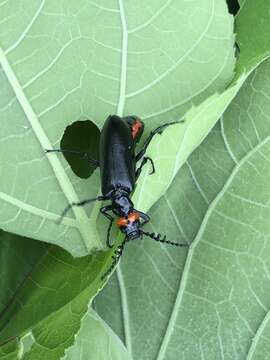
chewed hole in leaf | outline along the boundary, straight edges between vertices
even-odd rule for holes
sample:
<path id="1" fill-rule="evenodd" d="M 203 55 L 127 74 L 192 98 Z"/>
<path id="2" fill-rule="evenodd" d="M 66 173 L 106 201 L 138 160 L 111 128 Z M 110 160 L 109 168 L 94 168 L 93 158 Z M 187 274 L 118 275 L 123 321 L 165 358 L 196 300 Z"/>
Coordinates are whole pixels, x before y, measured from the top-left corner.
<path id="1" fill-rule="evenodd" d="M 100 134 L 100 130 L 94 123 L 89 120 L 83 121 L 77 121 L 66 127 L 66 128 L 60 143 L 61 150 L 64 151 L 63 154 L 73 171 L 76 175 L 82 178 L 89 178 L 92 174 L 96 167 L 91 163 L 89 159 L 93 159 L 98 160 L 98 153 Z"/>
<path id="2" fill-rule="evenodd" d="M 239 3 L 238 0 L 227 0 L 227 4 L 228 6 L 229 12 L 235 16 L 238 12 L 240 9 Z"/>

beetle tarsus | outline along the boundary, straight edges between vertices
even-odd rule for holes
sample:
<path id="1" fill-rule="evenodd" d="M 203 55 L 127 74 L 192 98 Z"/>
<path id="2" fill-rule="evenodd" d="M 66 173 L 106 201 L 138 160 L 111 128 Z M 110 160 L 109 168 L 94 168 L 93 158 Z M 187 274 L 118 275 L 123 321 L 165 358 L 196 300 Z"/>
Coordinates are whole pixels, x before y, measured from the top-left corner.
<path id="1" fill-rule="evenodd" d="M 148 161 L 150 161 L 152 168 L 149 174 L 150 175 L 151 175 L 155 173 L 155 168 L 153 160 L 150 157 L 146 156 L 145 156 L 142 161 L 139 167 L 136 171 L 136 178 L 137 180 L 140 175 L 143 167 L 147 162 Z"/>

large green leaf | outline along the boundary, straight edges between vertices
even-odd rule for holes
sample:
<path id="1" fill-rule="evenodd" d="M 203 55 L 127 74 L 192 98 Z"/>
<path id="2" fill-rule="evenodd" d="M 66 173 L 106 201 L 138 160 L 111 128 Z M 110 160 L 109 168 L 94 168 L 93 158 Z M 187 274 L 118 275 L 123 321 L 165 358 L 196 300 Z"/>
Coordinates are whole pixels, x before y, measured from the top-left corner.
<path id="1" fill-rule="evenodd" d="M 1 286 L 0 301 L 0 318 L 2 318 L 16 296 L 23 286 L 25 281 L 32 271 L 36 264 L 45 253 L 47 250 L 47 246 L 43 243 L 34 241 L 30 239 L 20 237 L 16 235 L 7 233 L 1 230 L 0 231 L 0 276 L 1 280 L 0 282 Z M 0 359 L 10 360 L 17 359 L 19 352 L 19 342 L 17 338 L 13 341 L 8 341 L 7 344 L 0 347 Z M 4 329 L 1 327 L 0 332 Z"/>
<path id="2" fill-rule="evenodd" d="M 24 282 L 16 292 L 11 301 L 8 302 L 0 317 L 0 341 L 2 354 L 7 352 L 7 345 L 10 350 L 14 345 L 14 341 L 21 339 L 20 346 L 20 354 L 23 354 L 23 359 L 43 359 L 47 358 L 51 360 L 58 359 L 64 355 L 64 350 L 74 344 L 74 337 L 80 329 L 82 319 L 87 311 L 89 302 L 102 287 L 101 277 L 111 264 L 111 256 L 110 252 L 91 255 L 79 259 L 75 259 L 63 250 L 52 246 L 48 252 L 28 275 Z M 107 341 L 105 335 L 103 341 Z"/>
<path id="3" fill-rule="evenodd" d="M 234 67 L 233 28 L 233 17 L 228 14 L 225 0 L 205 0 L 198 2 L 160 1 L 136 2 L 110 1 L 95 3 L 84 0 L 76 1 L 31 0 L 33 1 L 2 2 L 0 20 L 0 62 L 2 66 L 0 95 L 1 121 L 1 166 L 5 175 L 2 179 L 0 197 L 2 204 L 0 224 L 6 230 L 60 245 L 76 256 L 86 255 L 91 249 L 103 247 L 96 230 L 97 206 L 92 207 L 91 213 L 81 208 L 74 208 L 74 217 L 66 216 L 60 226 L 55 223 L 66 204 L 81 198 L 94 197 L 98 192 L 99 184 L 96 173 L 89 181 L 79 181 L 67 166 L 65 160 L 54 154 L 45 157 L 43 149 L 58 145 L 65 126 L 80 118 L 89 118 L 101 127 L 105 118 L 111 113 L 123 114 L 136 113 L 147 121 L 147 130 L 163 122 L 180 119 L 191 104 L 197 104 L 214 92 L 223 90 L 232 76 Z M 191 135 L 188 141 L 191 151 L 212 125 L 210 121 L 201 130 L 197 127 L 196 136 Z M 161 188 L 144 207 L 152 206 Z M 164 183 L 165 189 L 172 177 L 172 173 Z M 188 122 L 179 131 L 181 135 Z M 155 177 L 156 188 L 160 186 Z"/>
<path id="4" fill-rule="evenodd" d="M 0 230 L 0 277 L 1 281 L 0 304 L 0 316 L 19 289 L 22 286 L 25 279 L 45 252 L 47 247 L 45 244 L 4 232 Z"/>
<path id="5" fill-rule="evenodd" d="M 173 248 L 159 247 L 148 239 L 136 244 L 130 244 L 113 279 L 98 297 L 94 307 L 120 336 L 134 359 L 146 358 L 159 360 L 188 359 L 266 359 L 268 355 L 269 321 L 270 298 L 269 293 L 269 261 L 270 253 L 269 240 L 269 189 L 270 163 L 269 88 L 270 62 L 266 61 L 252 74 L 226 112 L 221 121 L 189 159 L 177 175 L 170 188 L 150 212 L 153 230 L 168 234 L 168 240 L 193 242 L 187 253 Z M 266 36 L 267 32 L 255 32 L 256 36 Z M 265 55 L 265 48 L 259 58 L 261 62 Z M 250 5 L 253 14 L 254 26 L 256 15 Z"/>
<path id="6" fill-rule="evenodd" d="M 95 305 L 102 318 L 108 322 L 124 341 L 133 359 L 147 358 L 172 360 L 181 358 L 214 360 L 267 359 L 262 354 L 268 353 L 270 295 L 269 270 L 270 248 L 269 244 L 270 224 L 269 196 L 270 156 L 269 88 L 270 64 L 268 59 L 253 73 L 225 113 L 224 117 L 177 175 L 171 187 L 151 211 L 152 229 L 168 234 L 168 238 L 175 241 L 190 242 L 194 239 L 188 251 L 165 247 L 161 247 L 147 239 L 129 245 L 114 278 L 98 297 Z"/>
<path id="7" fill-rule="evenodd" d="M 191 301 L 185 316 L 185 325 L 176 320 L 179 313 L 184 317 L 181 300 L 182 294 L 182 273 L 185 268 L 188 254 L 194 250 L 184 248 L 162 247 L 146 238 L 141 242 L 129 244 L 119 266 L 111 279 L 95 301 L 95 308 L 101 316 L 123 340 L 134 360 L 143 358 L 173 360 L 185 358 L 197 360 L 201 350 L 192 343 L 197 327 L 205 329 L 211 318 L 211 314 L 205 312 L 203 306 L 195 306 Z M 151 219 L 151 226 L 149 230 L 166 234 L 168 239 L 174 241 L 191 243 L 199 230 L 208 207 L 231 173 L 234 163 L 227 152 L 218 126 L 216 127 L 180 171 L 169 189 L 150 212 Z M 211 278 L 200 269 L 199 279 L 206 279 L 200 288 L 204 286 L 210 291 Z M 194 278 L 188 267 L 187 274 L 194 283 L 198 275 Z M 169 344 L 172 334 L 177 335 L 177 341 Z M 199 315 L 204 315 L 202 326 L 199 321 Z M 207 249 L 206 254 L 200 262 L 208 266 L 205 260 Z M 205 359 L 212 359 L 206 352 Z M 218 283 L 222 287 L 224 281 Z M 186 337 L 182 335 L 186 330 Z M 210 286 L 205 286 L 208 281 Z M 213 292 L 216 286 L 214 282 Z"/>

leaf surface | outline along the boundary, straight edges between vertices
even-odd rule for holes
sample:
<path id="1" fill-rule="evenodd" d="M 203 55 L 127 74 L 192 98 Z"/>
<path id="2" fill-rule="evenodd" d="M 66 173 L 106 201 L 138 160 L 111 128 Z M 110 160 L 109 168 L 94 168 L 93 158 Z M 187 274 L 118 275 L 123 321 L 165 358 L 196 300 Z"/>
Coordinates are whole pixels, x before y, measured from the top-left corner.
<path id="1" fill-rule="evenodd" d="M 0 223 L 3 229 L 62 246 L 75 256 L 85 255 L 95 248 L 101 249 L 103 245 L 96 230 L 98 206 L 87 209 L 74 208 L 74 218 L 68 213 L 59 227 L 56 222 L 67 204 L 85 198 L 95 197 L 99 190 L 98 171 L 87 181 L 80 180 L 73 174 L 63 159 L 54 154 L 45 155 L 42 149 L 58 147 L 65 127 L 74 121 L 88 118 L 101 127 L 108 114 L 137 114 L 147 122 L 147 130 L 167 121 L 180 119 L 191 104 L 197 104 L 211 94 L 224 88 L 232 77 L 234 65 L 233 32 L 233 17 L 229 15 L 224 0 L 203 0 L 198 3 L 171 1 L 125 2 L 113 0 L 98 4 L 84 0 L 55 2 L 56 1 L 34 0 L 26 4 L 23 0 L 16 3 L 4 2 L 1 6 L 0 26 L 1 100 L 1 166 L 5 175 L 2 180 L 0 197 L 2 204 Z M 149 207 L 157 200 L 154 196 L 144 207 Z M 192 143 L 201 136 L 197 129 L 197 136 L 188 140 Z M 206 124 L 207 132 L 212 123 Z"/>
<path id="2" fill-rule="evenodd" d="M 240 57 L 237 63 L 235 76 L 231 83 L 224 91 L 215 94 L 209 97 L 200 104 L 187 111 L 184 116 L 185 122 L 183 126 L 177 125 L 172 129 L 168 131 L 150 147 L 149 155 L 156 160 L 157 174 L 151 177 L 146 177 L 146 170 L 142 175 L 137 186 L 137 190 L 134 195 L 134 200 L 138 207 L 147 212 L 153 204 L 153 198 L 157 199 L 164 194 L 177 172 L 181 167 L 195 148 L 199 145 L 222 115 L 231 102 L 234 98 L 249 75 L 259 64 L 269 56 L 270 49 L 268 37 L 264 35 L 270 32 L 270 15 L 269 2 L 266 0 L 261 0 L 256 4 L 250 0 L 247 0 L 244 4 L 236 19 L 237 43 L 240 47 Z"/>
<path id="3" fill-rule="evenodd" d="M 16 292 L 23 283 L 28 274 L 32 271 L 35 265 L 40 259 L 46 251 L 47 246 L 45 244 L 36 242 L 30 239 L 20 237 L 0 230 L 0 283 L 1 287 L 0 300 L 0 313 L 5 310 L 5 308 L 12 299 Z"/>
<path id="4" fill-rule="evenodd" d="M 180 170 L 165 194 L 151 210 L 152 230 L 167 234 L 168 240 L 192 243 L 188 251 L 156 245 L 146 238 L 141 242 L 130 244 L 113 279 L 95 301 L 95 309 L 123 340 L 134 360 L 144 358 L 161 360 L 188 359 L 235 359 L 263 359 L 268 350 L 270 297 L 269 292 L 269 192 L 270 157 L 269 97 L 269 74 L 270 64 L 269 59 L 259 66 L 246 81 L 218 124 Z M 259 37 L 264 34 L 255 32 Z"/>
<path id="5" fill-rule="evenodd" d="M 59 359 L 64 355 L 65 349 L 73 345 L 75 336 L 81 328 L 81 320 L 87 311 L 89 302 L 103 286 L 101 278 L 111 263 L 111 252 L 102 252 L 81 258 L 75 259 L 65 251 L 57 247 L 51 247 L 46 255 L 36 264 L 35 268 L 31 271 L 6 306 L 0 317 L 0 337 L 1 351 L 4 352 L 9 343 L 9 349 L 14 341 L 20 341 L 19 351 L 23 360 L 51 358 L 50 360 Z M 104 342 L 109 341 L 104 334 Z"/>
<path id="6" fill-rule="evenodd" d="M 108 359 L 115 360 L 132 360 L 123 344 L 119 339 L 97 314 L 91 309 L 89 309 L 82 321 L 80 329 L 76 336 L 75 342 L 73 346 L 67 350 L 65 356 L 61 359 L 66 360 L 78 360 L 76 359 L 87 360 L 91 359 L 100 360 Z"/>

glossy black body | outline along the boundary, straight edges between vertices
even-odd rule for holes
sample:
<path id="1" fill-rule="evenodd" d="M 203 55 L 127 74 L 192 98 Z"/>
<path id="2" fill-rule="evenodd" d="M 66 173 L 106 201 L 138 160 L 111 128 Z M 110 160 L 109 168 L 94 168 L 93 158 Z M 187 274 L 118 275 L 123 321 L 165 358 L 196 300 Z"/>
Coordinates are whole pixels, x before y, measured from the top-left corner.
<path id="1" fill-rule="evenodd" d="M 101 179 L 102 195 L 95 198 L 88 199 L 78 202 L 73 202 L 66 207 L 61 216 L 60 221 L 72 206 L 82 206 L 95 201 L 104 201 L 109 200 L 111 203 L 101 207 L 100 211 L 110 222 L 107 233 L 107 246 L 112 247 L 110 240 L 110 234 L 113 222 L 117 219 L 117 225 L 125 235 L 124 239 L 114 252 L 112 257 L 113 261 L 111 265 L 102 278 L 106 277 L 112 270 L 118 261 L 123 251 L 124 246 L 126 242 L 139 238 L 145 235 L 158 242 L 179 246 L 186 246 L 186 244 L 180 244 L 166 240 L 166 235 L 162 239 L 160 234 L 146 232 L 141 229 L 150 219 L 148 215 L 140 211 L 135 209 L 130 197 L 131 193 L 135 187 L 135 183 L 141 173 L 143 167 L 149 160 L 152 166 L 151 174 L 155 174 L 155 169 L 153 161 L 150 157 L 144 155 L 151 141 L 156 134 L 161 134 L 166 127 L 176 123 L 174 122 L 164 124 L 154 129 L 146 139 L 141 149 L 136 153 L 136 146 L 142 135 L 144 128 L 144 124 L 138 117 L 133 115 L 124 117 L 120 117 L 116 115 L 110 115 L 105 122 L 100 134 L 99 156 L 99 160 L 93 159 L 86 156 L 91 166 L 100 167 Z M 80 152 L 73 150 L 50 149 L 45 152 L 67 152 L 79 155 Z M 136 168 L 136 164 L 141 161 L 140 165 Z"/>
<path id="2" fill-rule="evenodd" d="M 102 129 L 100 139 L 100 148 L 99 159 L 101 178 L 101 183 L 102 193 L 104 197 L 110 197 L 117 190 L 123 190 L 129 194 L 133 191 L 135 186 L 136 168 L 135 149 L 135 145 L 128 122 L 121 118 L 115 115 L 113 115 L 108 117 Z"/>

